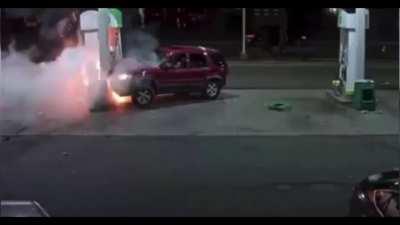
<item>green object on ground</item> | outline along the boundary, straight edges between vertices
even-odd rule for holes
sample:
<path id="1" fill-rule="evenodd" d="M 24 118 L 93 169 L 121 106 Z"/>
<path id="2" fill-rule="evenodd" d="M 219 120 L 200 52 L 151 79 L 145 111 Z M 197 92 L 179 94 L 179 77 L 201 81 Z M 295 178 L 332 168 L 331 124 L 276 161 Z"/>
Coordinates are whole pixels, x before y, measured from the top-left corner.
<path id="1" fill-rule="evenodd" d="M 290 110 L 292 106 L 287 103 L 279 102 L 275 102 L 271 104 L 267 107 L 271 110 L 274 110 L 279 111 Z"/>
<path id="2" fill-rule="evenodd" d="M 370 80 L 360 80 L 355 82 L 353 97 L 353 107 L 358 110 L 365 110 L 374 111 L 376 108 L 376 103 L 374 85 L 374 81 Z"/>

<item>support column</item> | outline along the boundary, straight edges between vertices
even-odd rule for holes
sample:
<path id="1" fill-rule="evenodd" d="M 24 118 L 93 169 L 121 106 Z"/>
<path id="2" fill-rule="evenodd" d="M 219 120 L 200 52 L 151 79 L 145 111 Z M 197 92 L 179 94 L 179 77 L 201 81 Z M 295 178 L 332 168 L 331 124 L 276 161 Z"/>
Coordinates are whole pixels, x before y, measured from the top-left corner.
<path id="1" fill-rule="evenodd" d="M 347 33 L 345 36 L 342 32 L 341 43 L 341 48 L 342 53 L 345 53 L 345 66 L 346 71 L 345 72 L 346 79 L 345 86 L 345 95 L 351 95 L 354 90 L 354 85 L 356 80 L 360 80 L 365 78 L 365 42 L 366 30 L 368 26 L 366 19 L 368 15 L 367 9 L 363 8 L 356 8 L 354 14 L 348 14 L 341 20 L 345 20 L 341 26 L 342 31 Z"/>
<path id="2" fill-rule="evenodd" d="M 350 92 L 354 91 L 354 84 L 356 80 L 364 79 L 365 75 L 365 38 L 366 20 L 365 22 L 366 16 L 366 9 L 362 8 L 357 8 L 355 18 L 355 30 L 349 33 L 349 43 L 348 47 L 351 48 L 349 52 L 348 75 L 346 85 L 346 92 Z"/>
<path id="3" fill-rule="evenodd" d="M 248 55 L 247 57 L 246 46 L 246 8 L 242 8 L 242 45 L 241 58 L 243 59 L 247 59 Z"/>

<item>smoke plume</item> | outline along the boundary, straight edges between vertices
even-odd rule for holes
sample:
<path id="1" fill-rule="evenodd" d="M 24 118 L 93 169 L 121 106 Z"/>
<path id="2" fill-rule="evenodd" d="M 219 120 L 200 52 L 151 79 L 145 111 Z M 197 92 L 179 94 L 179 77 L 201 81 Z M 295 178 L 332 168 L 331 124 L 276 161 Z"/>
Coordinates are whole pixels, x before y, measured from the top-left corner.
<path id="1" fill-rule="evenodd" d="M 142 68 L 158 66 L 162 60 L 156 52 L 156 50 L 159 46 L 158 41 L 151 35 L 141 30 L 135 30 L 126 34 L 125 43 L 126 52 L 125 56 L 122 60 L 117 63 L 114 69 L 114 74 L 128 73 Z"/>
<path id="2" fill-rule="evenodd" d="M 33 125 L 43 119 L 55 119 L 59 121 L 68 122 L 81 118 L 87 114 L 89 105 L 85 94 L 85 90 L 82 84 L 81 74 L 82 62 L 84 62 L 86 53 L 84 48 L 69 48 L 64 50 L 60 56 L 56 60 L 52 62 L 36 64 L 30 61 L 29 57 L 25 54 L 13 51 L 1 61 L 0 92 L 0 120 L 7 120 L 16 121 L 25 125 Z"/>
<path id="3" fill-rule="evenodd" d="M 96 76 L 97 70 L 94 68 L 98 58 L 98 53 L 96 49 L 92 49 L 82 47 L 65 48 L 61 53 L 54 61 L 39 63 L 33 63 L 30 57 L 32 49 L 25 52 L 17 52 L 11 47 L 6 56 L 2 53 L 0 81 L 0 122 L 6 120 L 15 121 L 26 126 L 30 126 L 41 125 L 42 120 L 50 120 L 64 123 L 74 122 L 86 118 L 93 103 L 92 98 L 88 92 L 88 87 L 84 85 L 84 75 L 89 76 Z M 128 51 L 126 51 L 126 57 L 116 64 L 113 74 L 127 73 L 144 67 L 160 65 L 160 59 L 154 50 L 158 47 L 158 41 L 150 35 L 141 31 L 134 31 L 127 35 L 126 44 Z M 82 69 L 86 67 L 86 71 Z"/>

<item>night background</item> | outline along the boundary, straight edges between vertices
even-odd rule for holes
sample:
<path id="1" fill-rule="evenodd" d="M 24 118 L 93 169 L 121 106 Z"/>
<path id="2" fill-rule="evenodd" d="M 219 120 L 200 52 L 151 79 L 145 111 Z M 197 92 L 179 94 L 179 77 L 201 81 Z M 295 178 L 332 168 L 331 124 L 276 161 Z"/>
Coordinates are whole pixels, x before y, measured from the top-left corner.
<path id="1" fill-rule="evenodd" d="M 286 30 L 287 39 L 283 46 L 287 49 L 278 56 L 283 57 L 295 57 L 328 58 L 337 57 L 339 46 L 339 30 L 337 26 L 337 17 L 335 13 L 327 8 L 306 8 L 302 9 L 290 8 L 248 8 L 247 13 L 247 35 L 256 34 L 260 41 L 248 46 L 250 56 L 256 58 L 275 57 L 273 46 L 277 46 L 279 41 L 279 28 Z M 239 57 L 241 45 L 241 8 L 146 8 L 144 11 L 146 28 L 140 28 L 140 16 L 137 8 L 123 8 L 124 22 L 123 35 L 124 44 L 129 43 L 126 39 L 126 34 L 135 29 L 143 29 L 153 35 L 162 44 L 194 44 L 211 46 L 220 49 L 228 57 Z M 27 48 L 33 42 L 38 42 L 41 37 L 38 34 L 40 26 L 50 27 L 73 9 L 64 9 L 64 14 L 51 12 L 51 9 L 2 9 L 2 49 L 6 48 L 13 35 L 17 41 L 17 49 Z M 398 24 L 398 10 L 390 8 L 370 8 L 370 27 L 367 33 L 367 58 L 397 58 Z M 46 42 L 42 48 L 49 48 L 53 46 L 57 50 L 57 42 L 50 45 Z M 35 21 L 41 18 L 42 24 L 38 22 L 29 24 L 29 20 Z M 385 45 L 385 51 L 381 50 Z M 47 21 L 51 18 L 51 23 Z"/>

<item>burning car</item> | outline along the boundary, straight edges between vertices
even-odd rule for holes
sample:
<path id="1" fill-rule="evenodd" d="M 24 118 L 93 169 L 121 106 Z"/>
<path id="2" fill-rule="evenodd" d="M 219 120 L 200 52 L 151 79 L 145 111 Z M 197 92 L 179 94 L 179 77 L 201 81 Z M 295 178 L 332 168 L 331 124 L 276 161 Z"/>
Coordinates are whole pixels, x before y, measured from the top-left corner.
<path id="1" fill-rule="evenodd" d="M 170 93 L 185 93 L 200 92 L 207 99 L 215 99 L 219 96 L 221 88 L 225 85 L 228 72 L 228 66 L 224 58 L 220 52 L 214 49 L 202 47 L 188 46 L 172 46 L 159 48 L 156 52 L 161 62 L 157 65 L 146 66 L 126 73 L 116 74 L 111 76 L 110 83 L 113 90 L 121 97 L 128 96 L 132 96 L 138 106 L 143 107 L 149 106 L 156 95 Z"/>

